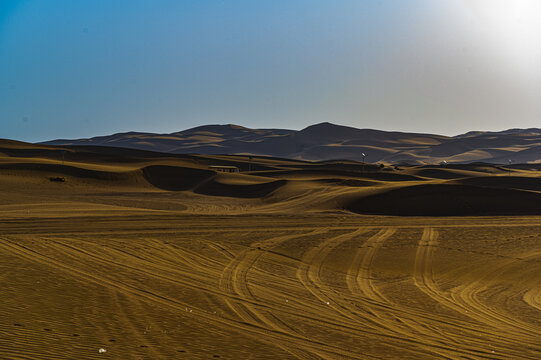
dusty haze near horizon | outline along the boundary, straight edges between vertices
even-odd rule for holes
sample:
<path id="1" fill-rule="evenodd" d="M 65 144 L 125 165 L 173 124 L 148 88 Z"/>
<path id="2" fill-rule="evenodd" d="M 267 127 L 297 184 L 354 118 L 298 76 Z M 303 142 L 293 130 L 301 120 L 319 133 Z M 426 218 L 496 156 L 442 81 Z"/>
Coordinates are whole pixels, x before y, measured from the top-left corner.
<path id="1" fill-rule="evenodd" d="M 0 6 L 0 137 L 34 142 L 62 138 L 80 138 L 127 131 L 142 131 L 168 133 L 200 125 L 233 123 L 252 128 L 278 128 L 301 129 L 311 124 L 327 121 L 356 127 L 454 135 L 472 130 L 497 130 L 538 127 L 540 116 L 541 72 L 538 65 L 541 61 L 541 6 L 537 0 L 417 0 L 402 2 L 392 0 L 372 1 L 274 1 L 265 3 L 242 0 L 193 2 L 164 0 L 97 3 L 89 0 L 69 1 L 5 0 Z"/>

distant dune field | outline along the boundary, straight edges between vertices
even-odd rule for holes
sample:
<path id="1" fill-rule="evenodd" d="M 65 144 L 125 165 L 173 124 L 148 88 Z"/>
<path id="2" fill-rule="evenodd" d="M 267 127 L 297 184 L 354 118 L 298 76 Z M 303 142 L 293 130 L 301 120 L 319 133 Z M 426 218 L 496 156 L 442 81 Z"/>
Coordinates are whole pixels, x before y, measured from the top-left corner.
<path id="1" fill-rule="evenodd" d="M 241 155 L 178 155 L 131 149 L 84 146 L 47 146 L 0 140 L 0 355 L 0 359 L 475 359 L 541 359 L 541 166 L 534 163 L 505 166 L 480 163 L 464 165 L 379 166 L 343 160 L 320 162 Z M 236 166 L 240 173 L 221 173 L 208 166 Z"/>
<path id="2" fill-rule="evenodd" d="M 44 142 L 49 145 L 110 146 L 182 154 L 235 154 L 271 156 L 300 160 L 321 161 L 340 159 L 362 161 L 364 152 L 370 162 L 380 162 L 388 164 L 406 163 L 419 165 L 426 164 L 435 164 L 445 161 L 455 163 L 483 162 L 488 163 L 541 163 L 541 128 L 513 129 L 497 132 L 474 131 L 455 136 L 361 129 L 328 123 L 321 123 L 309 126 L 299 131 L 279 129 L 251 129 L 236 125 L 207 125 L 169 134 L 163 134 L 131 132 L 74 140 L 61 139 Z"/>

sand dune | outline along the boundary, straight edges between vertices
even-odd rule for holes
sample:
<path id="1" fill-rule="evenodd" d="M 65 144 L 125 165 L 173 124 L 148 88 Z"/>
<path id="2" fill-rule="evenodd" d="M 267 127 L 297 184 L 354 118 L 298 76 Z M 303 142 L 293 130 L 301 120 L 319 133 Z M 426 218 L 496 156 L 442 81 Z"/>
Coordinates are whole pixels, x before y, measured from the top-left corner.
<path id="1" fill-rule="evenodd" d="M 468 177 L 485 176 L 487 173 L 477 171 L 473 168 L 466 170 L 448 168 L 436 167 L 418 167 L 416 168 L 407 170 L 408 172 L 417 176 L 428 178 L 437 179 L 456 179 Z"/>
<path id="2" fill-rule="evenodd" d="M 146 178 L 152 185 L 164 190 L 191 190 L 203 182 L 211 178 L 215 175 L 215 172 L 203 169 L 162 165 L 153 165 L 142 168 L 142 170 Z"/>
<path id="3" fill-rule="evenodd" d="M 462 180 L 461 183 L 472 185 L 487 187 L 491 187 L 507 189 L 511 189 L 530 190 L 538 192 L 541 192 L 541 178 L 537 177 L 519 176 L 514 175 L 512 176 L 488 177 L 474 177 Z"/>
<path id="4" fill-rule="evenodd" d="M 311 162 L 239 155 L 176 155 L 112 147 L 47 146 L 4 141 L 0 145 L 0 303 L 0 358 L 11 359 L 414 359 L 541 359 L 541 285 L 541 208 L 540 167 L 535 164 L 516 164 L 509 168 L 482 163 L 468 165 L 379 167 L 350 161 Z M 222 173 L 209 169 L 209 165 L 238 166 L 241 173 Z M 251 136 L 250 131 L 232 127 L 231 132 Z M 203 136 L 216 137 L 210 130 Z"/>
<path id="5" fill-rule="evenodd" d="M 505 164 L 510 160 L 516 163 L 541 162 L 541 129 L 515 129 L 499 132 L 473 132 L 452 137 L 430 134 L 392 132 L 367 129 L 360 129 L 328 123 L 314 124 L 299 131 L 276 129 L 250 129 L 235 125 L 208 125 L 170 134 L 135 133 L 131 132 L 78 140 L 54 140 L 45 143 L 53 145 L 90 145 L 113 146 L 182 154 L 249 154 L 315 161 L 336 160 L 362 160 L 362 153 L 368 154 L 367 160 L 372 163 L 381 162 L 388 164 L 404 163 L 415 164 L 436 164 L 444 160 L 453 163 L 466 163 L 480 161 Z"/>
<path id="6" fill-rule="evenodd" d="M 277 180 L 264 183 L 257 183 L 249 184 L 243 183 L 239 184 L 231 183 L 225 183 L 215 179 L 204 183 L 197 187 L 194 192 L 200 194 L 218 196 L 249 198 L 261 198 L 270 194 L 286 184 L 287 180 Z"/>
<path id="7" fill-rule="evenodd" d="M 371 214 L 409 216 L 442 216 L 465 215 L 541 215 L 541 193 L 507 189 L 503 188 L 495 189 L 478 186 L 447 184 L 422 184 L 391 189 L 377 194 L 356 199 L 346 207 L 350 210 L 358 213 Z M 501 185 L 506 182 L 497 182 Z"/>
<path id="8" fill-rule="evenodd" d="M 228 201 L 222 198 L 239 198 L 239 203 L 233 202 L 225 208 L 229 212 L 233 207 L 244 211 L 265 212 L 268 207 L 284 209 L 290 204 L 294 212 L 299 211 L 297 204 L 309 204 L 305 210 L 318 210 L 388 215 L 469 215 L 522 214 L 541 214 L 539 198 L 540 184 L 537 170 L 515 169 L 486 164 L 436 166 L 382 167 L 349 161 L 343 162 L 336 161 L 319 163 L 282 161 L 276 158 L 258 158 L 250 160 L 247 156 L 222 156 L 180 155 L 176 157 L 161 153 L 122 149 L 122 157 L 132 157 L 130 161 L 120 161 L 116 148 L 98 148 L 93 159 L 93 149 L 67 146 L 62 148 L 37 146 L 17 142 L 11 149 L 11 156 L 6 156 L 0 164 L 0 175 L 7 179 L 17 177 L 43 184 L 60 177 L 63 181 L 56 184 L 47 184 L 48 189 L 75 189 L 79 186 L 86 190 L 95 192 L 114 187 L 118 192 L 124 187 L 130 191 L 172 192 L 177 196 L 190 196 L 203 204 L 210 201 Z M 241 170 L 241 174 L 223 174 L 210 169 L 209 165 L 237 166 Z M 59 150 L 69 153 L 69 161 L 58 159 Z M 266 201 L 242 202 L 242 198 Z M 208 196 L 221 199 L 209 200 Z"/>

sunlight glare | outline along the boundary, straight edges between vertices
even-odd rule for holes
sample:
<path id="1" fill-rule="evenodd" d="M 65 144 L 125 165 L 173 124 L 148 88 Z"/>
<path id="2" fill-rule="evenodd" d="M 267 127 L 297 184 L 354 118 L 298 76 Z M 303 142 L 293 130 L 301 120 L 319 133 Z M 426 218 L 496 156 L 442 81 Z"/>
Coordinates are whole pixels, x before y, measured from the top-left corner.
<path id="1" fill-rule="evenodd" d="M 520 67 L 529 72 L 536 69 L 541 59 L 541 1 L 535 0 L 466 0 L 483 29 L 495 44 L 514 65 Z"/>

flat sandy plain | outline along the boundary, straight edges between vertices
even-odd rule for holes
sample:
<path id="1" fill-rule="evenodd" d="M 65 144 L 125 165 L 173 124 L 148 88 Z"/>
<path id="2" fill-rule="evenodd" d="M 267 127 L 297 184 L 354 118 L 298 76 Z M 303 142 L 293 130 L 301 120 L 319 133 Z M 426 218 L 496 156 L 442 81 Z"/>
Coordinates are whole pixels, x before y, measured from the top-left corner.
<path id="1" fill-rule="evenodd" d="M 157 154 L 113 149 L 66 148 L 63 162 L 58 149 L 5 141 L 0 148 L 0 359 L 525 359 L 541 359 L 541 188 L 538 170 L 525 166 L 507 170 L 496 166 L 475 165 L 457 168 L 420 167 L 379 169 L 352 163 L 313 164 L 275 159 L 208 156 L 169 157 Z M 217 174 L 207 169 L 208 164 L 235 164 L 248 171 L 237 174 Z"/>

